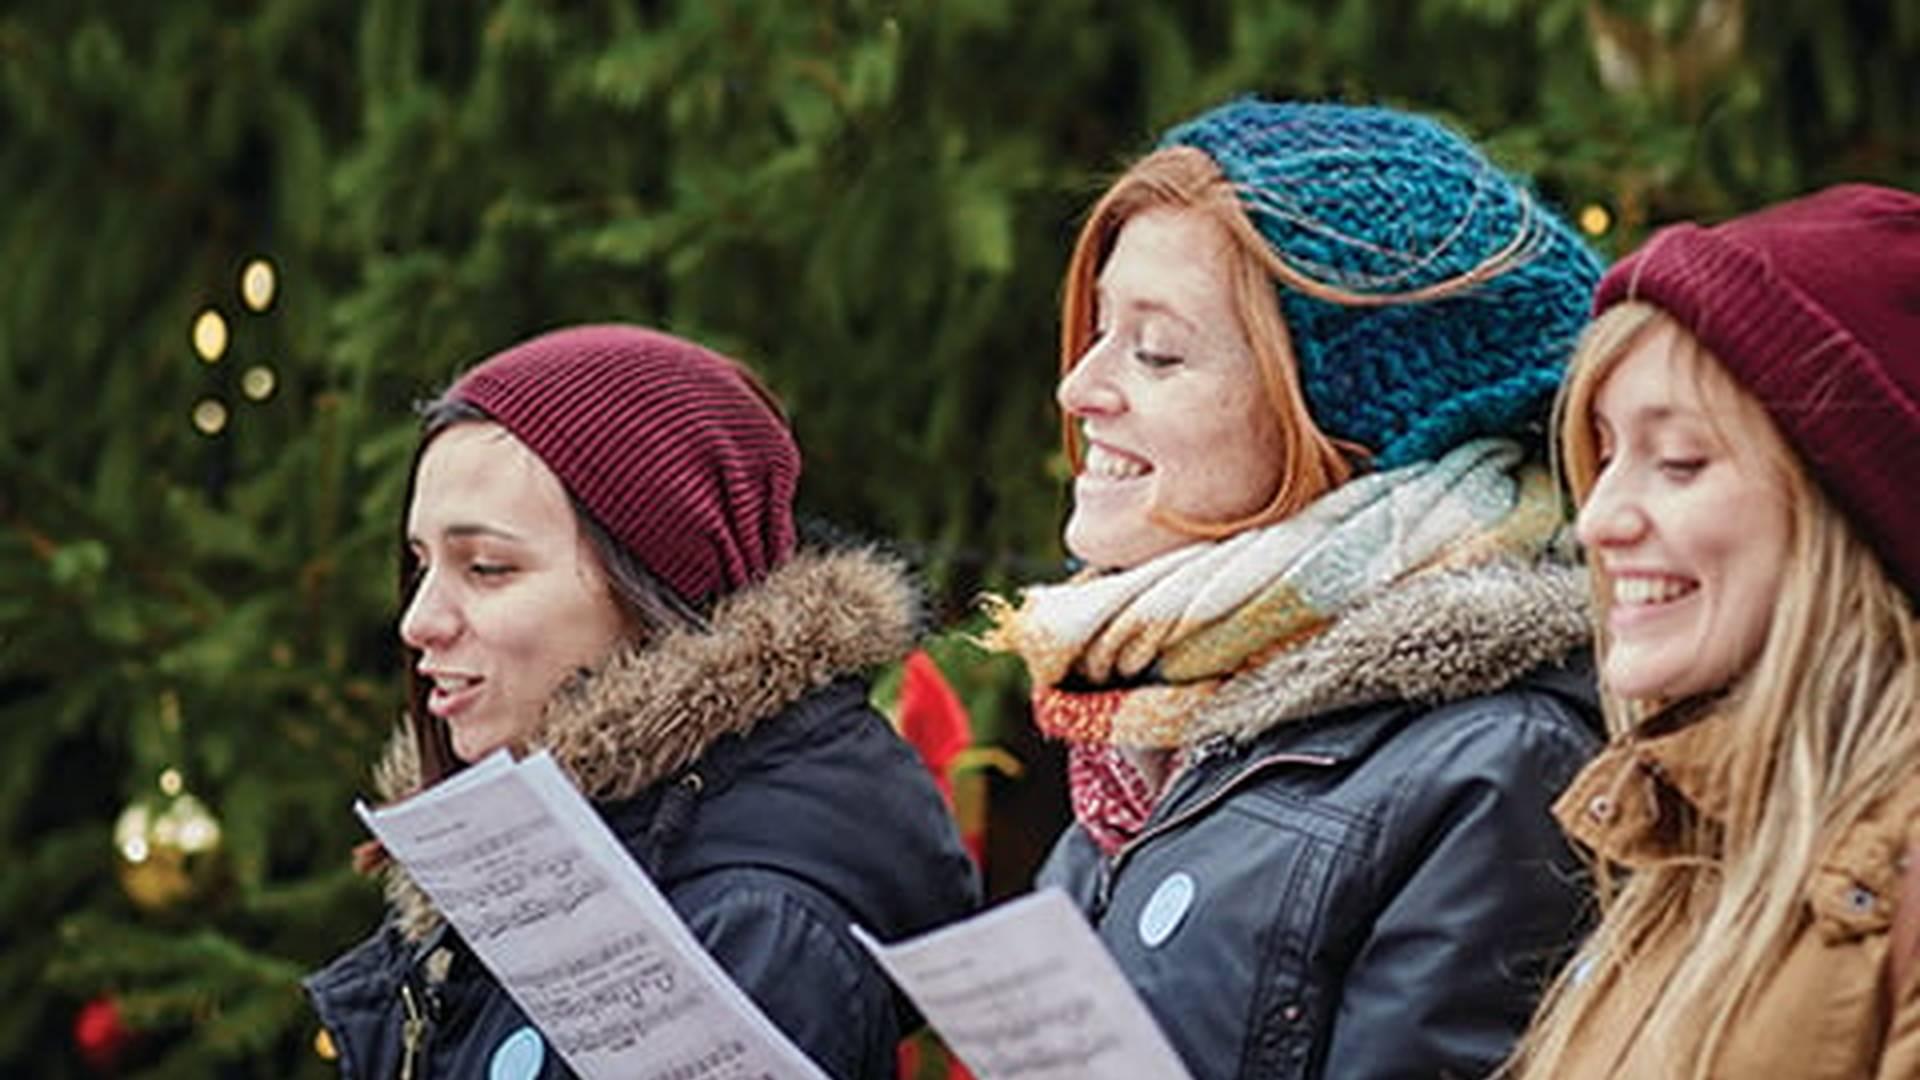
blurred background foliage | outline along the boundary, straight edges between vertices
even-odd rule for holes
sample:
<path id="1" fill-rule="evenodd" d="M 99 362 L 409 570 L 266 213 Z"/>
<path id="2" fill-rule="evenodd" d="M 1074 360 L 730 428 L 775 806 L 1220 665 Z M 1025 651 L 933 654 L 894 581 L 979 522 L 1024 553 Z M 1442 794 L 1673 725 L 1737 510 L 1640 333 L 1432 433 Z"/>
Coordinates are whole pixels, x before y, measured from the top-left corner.
<path id="1" fill-rule="evenodd" d="M 1233 94 L 1388 102 L 1434 111 L 1482 138 L 1614 252 L 1671 217 L 1718 217 L 1842 178 L 1920 184 L 1920 0 L 1047 0 L 647 0 L 333 3 L 322 0 L 13 0 L 0 15 L 0 999 L 0 1070 L 10 1075 L 296 1076 L 330 1071 L 295 980 L 378 918 L 374 890 L 345 869 L 359 832 L 347 807 L 397 709 L 391 558 L 414 402 L 465 364 L 538 330 L 584 320 L 659 324 L 748 360 L 785 396 L 809 460 L 801 498 L 808 515 L 899 546 L 926 574 L 941 626 L 962 619 L 978 592 L 1059 575 L 1063 474 L 1051 401 L 1057 281 L 1078 215 L 1103 183 L 1167 124 Z M 949 645 L 941 654 L 989 743 L 1021 740 L 1017 685 Z"/>

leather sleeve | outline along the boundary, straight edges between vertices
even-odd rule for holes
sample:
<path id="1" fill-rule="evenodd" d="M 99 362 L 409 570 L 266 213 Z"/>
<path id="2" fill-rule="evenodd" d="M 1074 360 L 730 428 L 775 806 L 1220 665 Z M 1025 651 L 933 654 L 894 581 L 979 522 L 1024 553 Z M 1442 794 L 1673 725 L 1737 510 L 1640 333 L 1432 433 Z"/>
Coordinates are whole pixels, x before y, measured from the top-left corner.
<path id="1" fill-rule="evenodd" d="M 674 890 L 674 906 L 693 913 L 686 921 L 697 939 L 779 1028 L 831 1076 L 843 1080 L 891 1080 L 895 1070 L 894 1051 L 901 1034 L 891 984 L 845 929 L 853 917 L 828 897 L 787 874 L 761 870 L 727 870 L 700 876 Z"/>
<path id="2" fill-rule="evenodd" d="M 1474 713 L 1433 729 L 1448 732 L 1443 741 L 1413 748 L 1420 758 L 1401 770 L 1373 865 L 1376 895 L 1385 899 L 1346 977 L 1320 1075 L 1356 1080 L 1391 1077 L 1486 1076 L 1506 1057 L 1556 967 L 1569 955 L 1588 908 L 1577 859 L 1548 811 L 1552 801 L 1598 744 L 1593 734 L 1565 703 L 1544 693 L 1505 694 L 1458 707 Z"/>

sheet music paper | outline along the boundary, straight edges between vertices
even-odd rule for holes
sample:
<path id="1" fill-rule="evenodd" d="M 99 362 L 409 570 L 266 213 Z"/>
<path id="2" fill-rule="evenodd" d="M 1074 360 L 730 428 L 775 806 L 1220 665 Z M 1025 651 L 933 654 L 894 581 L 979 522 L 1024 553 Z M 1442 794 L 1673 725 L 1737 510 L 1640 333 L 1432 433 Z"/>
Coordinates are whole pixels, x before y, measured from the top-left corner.
<path id="1" fill-rule="evenodd" d="M 770 1022 L 704 950 L 608 827 L 543 750 L 517 763 L 503 750 L 407 802 L 375 811 L 360 803 L 355 809 L 577 1074 L 590 1080 L 826 1080 L 824 1074 Z"/>
<path id="2" fill-rule="evenodd" d="M 973 918 L 894 945 L 881 944 L 856 925 L 852 932 L 905 991 L 978 1080 L 1188 1080 L 1188 1073 L 1085 919 L 1061 890 L 1049 888 L 1009 902 Z"/>

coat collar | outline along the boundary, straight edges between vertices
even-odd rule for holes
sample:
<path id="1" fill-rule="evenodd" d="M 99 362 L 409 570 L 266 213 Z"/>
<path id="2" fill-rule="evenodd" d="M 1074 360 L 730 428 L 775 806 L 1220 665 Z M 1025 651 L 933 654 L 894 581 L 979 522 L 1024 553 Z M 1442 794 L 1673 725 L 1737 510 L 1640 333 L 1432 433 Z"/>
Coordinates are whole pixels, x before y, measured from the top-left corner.
<path id="1" fill-rule="evenodd" d="M 642 648 L 617 655 L 604 668 L 557 694 L 532 744 L 549 750 L 583 793 L 596 800 L 624 799 L 688 766 L 722 736 L 742 734 L 835 679 L 902 658 L 910 648 L 919 614 L 913 589 L 899 566 L 866 552 L 801 553 L 758 584 L 730 595 L 715 609 L 708 632 L 674 632 Z"/>
<path id="2" fill-rule="evenodd" d="M 599 802 L 627 799 L 696 762 L 707 749 L 726 736 L 743 735 L 834 680 L 902 657 L 910 648 L 920 619 L 917 594 L 900 564 L 867 550 L 799 553 L 760 582 L 729 595 L 716 606 L 706 631 L 673 631 L 639 648 L 618 653 L 601 667 L 564 686 L 550 702 L 529 749 L 546 749 L 584 795 Z M 390 800 L 417 788 L 420 772 L 411 732 L 403 726 L 391 739 L 375 774 L 377 789 Z M 388 868 L 387 891 L 404 935 L 417 943 L 439 922 L 428 900 L 395 864 Z"/>
<path id="3" fill-rule="evenodd" d="M 1391 702 L 1431 705 L 1497 692 L 1541 666 L 1565 660 L 1589 642 L 1585 572 L 1553 559 L 1523 561 L 1508 559 L 1415 575 L 1357 604 L 1318 636 L 1281 653 L 1257 669 L 1230 680 L 1196 720 L 1189 739 L 1195 744 L 1222 736 L 1248 742 L 1281 725 L 1353 707 Z"/>
<path id="4" fill-rule="evenodd" d="M 1686 806 L 1695 818 L 1715 824 L 1724 820 L 1731 798 L 1728 716 L 1710 709 L 1710 703 L 1694 703 L 1656 715 L 1616 738 L 1584 768 L 1556 803 L 1554 813 L 1569 834 L 1607 860 L 1630 868 L 1680 854 L 1685 841 Z"/>

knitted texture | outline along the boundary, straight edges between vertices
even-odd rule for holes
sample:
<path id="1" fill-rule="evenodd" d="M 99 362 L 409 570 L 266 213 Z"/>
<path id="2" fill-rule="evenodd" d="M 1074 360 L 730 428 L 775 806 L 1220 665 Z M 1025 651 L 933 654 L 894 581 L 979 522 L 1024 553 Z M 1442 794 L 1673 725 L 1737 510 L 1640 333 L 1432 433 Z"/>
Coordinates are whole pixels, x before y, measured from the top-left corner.
<path id="1" fill-rule="evenodd" d="M 1826 492 L 1855 525 L 1908 595 L 1920 600 L 1920 502 L 1914 496 L 1920 471 L 1920 195 L 1857 183 L 1835 187 L 1709 228 L 1687 223 L 1665 228 L 1608 272 L 1595 299 L 1596 312 L 1624 300 L 1641 299 L 1660 307 L 1685 326 L 1762 405 Z"/>
<path id="2" fill-rule="evenodd" d="M 793 496 L 802 461 L 787 427 L 734 363 L 699 346 L 661 332 L 632 326 L 596 325 L 559 330 L 521 343 L 477 365 L 457 381 L 447 395 L 480 408 L 528 446 L 608 531 L 652 573 L 691 603 L 757 581 L 794 549 Z"/>
<path id="3" fill-rule="evenodd" d="M 1564 528 L 1560 502 L 1547 471 L 1511 440 L 1485 439 L 1462 444 L 1439 459 L 1355 478 L 1288 519 L 1217 541 L 1188 544 L 1132 568 L 1025 590 L 1018 608 L 990 600 L 987 647 L 1020 655 L 1031 679 L 1033 722 L 1044 735 L 1069 743 L 1070 800 L 1078 821 L 1103 850 L 1112 853 L 1140 830 L 1158 795 L 1116 747 L 1157 754 L 1192 746 L 1195 726 L 1228 688 L 1336 630 L 1349 613 L 1438 574 L 1515 559 L 1535 564 Z M 1430 666 L 1437 686 L 1448 664 Z M 1373 666 L 1392 666 L 1369 651 Z"/>
<path id="4" fill-rule="evenodd" d="M 1512 264 L 1503 272 L 1437 299 L 1373 304 L 1329 303 L 1281 284 L 1278 295 L 1311 413 L 1325 433 L 1367 447 L 1380 469 L 1432 458 L 1475 436 L 1498 435 L 1543 441 L 1546 414 L 1580 330 L 1601 264 L 1584 242 L 1517 179 L 1502 173 L 1465 139 L 1434 121 L 1389 109 L 1317 103 L 1272 103 L 1246 98 L 1216 108 L 1167 132 L 1160 144 L 1191 146 L 1208 154 L 1238 191 L 1243 208 L 1279 259 L 1312 281 L 1369 297 L 1391 297 L 1456 279 L 1509 252 Z"/>
<path id="5" fill-rule="evenodd" d="M 1190 717 L 1230 679 L 1323 632 L 1347 609 L 1412 576 L 1509 557 L 1535 557 L 1548 548 L 1564 524 L 1548 472 L 1510 440 L 1486 439 L 1463 444 L 1439 459 L 1355 478 L 1290 518 L 1217 541 L 1185 545 L 1131 569 L 1027 588 L 1017 609 L 990 599 L 987 647 L 1021 655 L 1032 681 L 1034 724 L 1050 737 L 1139 748 L 1183 746 Z"/>

